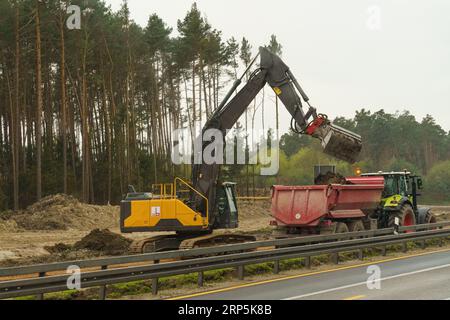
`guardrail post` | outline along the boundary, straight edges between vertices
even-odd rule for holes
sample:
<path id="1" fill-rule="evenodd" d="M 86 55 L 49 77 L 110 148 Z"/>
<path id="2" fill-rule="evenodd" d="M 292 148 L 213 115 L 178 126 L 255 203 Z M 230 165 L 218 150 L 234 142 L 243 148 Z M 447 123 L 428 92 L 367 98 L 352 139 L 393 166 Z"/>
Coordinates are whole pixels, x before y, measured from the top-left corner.
<path id="1" fill-rule="evenodd" d="M 407 242 L 406 241 L 402 243 L 402 251 L 405 253 L 408 251 Z"/>
<path id="2" fill-rule="evenodd" d="M 387 252 L 387 248 L 388 247 L 384 246 L 381 248 L 381 252 L 382 256 L 386 256 Z"/>
<path id="3" fill-rule="evenodd" d="M 244 280 L 245 272 L 245 270 L 244 265 L 241 265 L 237 267 L 237 272 L 239 281 L 240 280 Z"/>
<path id="4" fill-rule="evenodd" d="M 426 240 L 422 240 L 421 243 L 421 249 L 425 249 L 426 247 Z"/>
<path id="5" fill-rule="evenodd" d="M 312 257 L 308 256 L 304 258 L 305 267 L 308 269 L 311 269 L 311 258 Z"/>
<path id="6" fill-rule="evenodd" d="M 339 254 L 337 251 L 336 253 L 332 253 L 331 255 L 331 259 L 334 264 L 338 264 L 339 262 Z"/>
<path id="7" fill-rule="evenodd" d="M 99 296 L 100 300 L 106 300 L 106 293 L 107 289 L 106 285 L 102 285 L 100 288 L 99 292 Z M 101 266 L 101 270 L 107 270 L 107 267 L 109 266 Z"/>
<path id="8" fill-rule="evenodd" d="M 43 300 L 44 298 L 44 294 L 42 293 L 38 294 L 36 296 L 37 301 L 38 300 Z M 46 272 L 40 272 L 39 275 L 40 279 L 41 278 L 46 276 Z"/>
<path id="9" fill-rule="evenodd" d="M 275 260 L 274 263 L 274 274 L 279 274 L 280 270 L 280 262 L 279 260 Z"/>
<path id="10" fill-rule="evenodd" d="M 159 284 L 158 278 L 152 278 L 152 286 L 151 284 L 152 291 L 152 295 L 156 295 L 158 294 Z M 160 260 L 154 260 L 154 264 L 159 264 L 160 262 Z"/>
<path id="11" fill-rule="evenodd" d="M 358 252 L 358 256 L 359 260 L 364 260 L 364 254 L 363 249 L 359 249 Z"/>
<path id="12" fill-rule="evenodd" d="M 151 284 L 152 290 L 152 295 L 157 295 L 158 293 L 158 291 L 159 287 L 158 289 L 159 284 L 158 282 L 158 278 L 153 278 L 152 281 L 152 286 Z"/>
<path id="13" fill-rule="evenodd" d="M 203 273 L 202 271 L 198 273 L 198 280 L 197 278 L 198 287 L 203 287 L 204 283 L 204 271 Z"/>

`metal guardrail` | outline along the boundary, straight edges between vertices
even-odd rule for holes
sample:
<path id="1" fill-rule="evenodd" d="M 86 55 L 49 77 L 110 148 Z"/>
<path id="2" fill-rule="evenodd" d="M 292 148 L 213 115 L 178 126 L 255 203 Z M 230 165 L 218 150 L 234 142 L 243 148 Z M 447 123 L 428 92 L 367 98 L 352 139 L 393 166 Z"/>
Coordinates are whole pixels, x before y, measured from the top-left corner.
<path id="1" fill-rule="evenodd" d="M 244 279 L 244 266 L 257 263 L 274 262 L 274 272 L 278 274 L 280 260 L 295 258 L 305 258 L 306 266 L 310 267 L 311 257 L 331 253 L 334 263 L 338 263 L 339 252 L 358 251 L 359 258 L 363 259 L 363 249 L 378 247 L 382 247 L 382 253 L 386 255 L 386 246 L 394 244 L 403 244 L 403 250 L 407 251 L 407 242 L 414 241 L 421 241 L 423 248 L 427 239 L 437 238 L 441 239 L 450 236 L 450 229 L 441 229 L 450 225 L 450 221 L 435 224 L 400 227 L 398 235 L 393 235 L 394 228 L 350 233 L 264 241 L 199 249 L 184 250 L 120 257 L 76 261 L 0 269 L 0 277 L 16 277 L 30 275 L 35 277 L 28 277 L 24 279 L 0 281 L 0 299 L 12 298 L 22 296 L 37 295 L 41 298 L 44 293 L 63 291 L 67 290 L 67 281 L 71 275 L 67 274 L 57 275 L 47 275 L 52 272 L 65 272 L 69 266 L 77 266 L 81 268 L 98 268 L 102 270 L 81 272 L 81 288 L 100 287 L 100 299 L 106 299 L 106 285 L 141 280 L 153 279 L 152 286 L 153 293 L 157 295 L 158 285 L 158 278 L 190 273 L 198 273 L 198 284 L 203 286 L 203 272 L 216 269 L 236 267 L 240 279 Z M 161 260 L 177 258 L 185 260 L 160 263 Z M 145 263 L 145 265 L 129 266 L 134 263 Z M 420 230 L 414 233 L 402 233 L 400 232 Z M 255 251 L 263 248 L 267 249 Z"/>

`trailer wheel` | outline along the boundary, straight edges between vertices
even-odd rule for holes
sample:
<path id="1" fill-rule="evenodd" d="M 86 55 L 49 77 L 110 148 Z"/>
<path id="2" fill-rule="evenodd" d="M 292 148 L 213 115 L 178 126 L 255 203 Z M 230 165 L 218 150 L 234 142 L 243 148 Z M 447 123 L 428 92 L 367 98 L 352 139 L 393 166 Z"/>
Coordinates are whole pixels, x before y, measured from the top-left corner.
<path id="1" fill-rule="evenodd" d="M 340 222 L 338 222 L 336 226 L 336 228 L 335 233 L 337 234 L 344 233 L 348 233 L 349 231 L 349 229 L 346 223 Z"/>
<path id="2" fill-rule="evenodd" d="M 400 210 L 399 212 L 393 213 L 389 216 L 388 227 L 394 227 L 395 225 L 395 218 L 399 218 L 400 224 L 400 226 L 411 226 L 416 224 L 416 220 L 413 208 L 408 204 L 404 204 Z"/>
<path id="3" fill-rule="evenodd" d="M 365 231 L 365 228 L 363 223 L 362 220 L 353 220 L 348 223 L 348 226 L 349 232 L 358 232 Z"/>

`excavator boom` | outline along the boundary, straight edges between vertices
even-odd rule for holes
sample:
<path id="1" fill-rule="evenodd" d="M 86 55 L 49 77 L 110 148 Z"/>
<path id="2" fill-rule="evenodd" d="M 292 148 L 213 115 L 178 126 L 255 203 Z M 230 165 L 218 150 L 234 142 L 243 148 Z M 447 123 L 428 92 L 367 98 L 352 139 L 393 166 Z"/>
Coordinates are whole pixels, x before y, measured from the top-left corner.
<path id="1" fill-rule="evenodd" d="M 315 108 L 309 104 L 309 99 L 288 67 L 280 58 L 262 46 L 259 53 L 261 60 L 259 69 L 254 72 L 243 88 L 228 102 L 228 100 L 242 80 L 237 80 L 225 99 L 203 128 L 203 132 L 209 129 L 220 129 L 225 137 L 226 131 L 232 128 L 267 82 L 273 89 L 291 115 L 293 122 L 292 129 L 296 132 L 318 138 L 321 142 L 325 153 L 337 158 L 351 163 L 355 162 L 361 150 L 362 145 L 360 136 L 347 130 L 332 124 L 326 116 L 318 114 Z M 220 169 L 220 164 L 209 164 L 203 163 L 193 165 L 193 186 L 209 199 L 209 212 L 214 212 L 217 186 Z M 205 204 L 197 195 L 193 194 L 193 203 Z M 302 100 L 310 107 L 305 112 Z M 203 142 L 203 150 L 212 142 Z M 204 211 L 204 208 L 196 207 L 200 211 Z M 210 222 L 214 222 L 214 217 L 210 217 Z"/>
<path id="2" fill-rule="evenodd" d="M 177 177 L 167 193 L 166 184 L 159 186 L 160 190 L 159 194 L 147 193 L 137 193 L 133 187 L 121 203 L 121 215 L 120 224 L 122 233 L 141 232 L 172 231 L 177 234 L 160 235 L 134 242 L 131 248 L 137 253 L 170 250 L 181 248 L 186 249 L 212 245 L 238 243 L 256 240 L 253 236 L 230 233 L 223 234 L 211 233 L 217 229 L 230 229 L 238 227 L 238 211 L 234 183 L 219 181 L 220 163 L 205 163 L 203 153 L 212 141 L 200 141 L 202 148 L 201 161 L 192 166 L 192 185 Z M 233 96 L 247 72 L 237 80 L 222 102 L 204 126 L 202 133 L 197 139 L 202 139 L 204 133 L 210 129 L 220 130 L 223 138 L 235 124 L 265 85 L 269 84 L 292 116 L 291 129 L 295 132 L 320 139 L 325 153 L 352 163 L 356 161 L 357 157 L 361 150 L 361 136 L 334 125 L 329 120 L 327 116 L 318 114 L 315 108 L 310 105 L 308 97 L 286 64 L 276 55 L 264 48 L 260 48 L 260 67 L 252 73 L 245 85 Z M 178 189 L 178 184 L 185 190 Z M 186 200 L 182 195 L 187 195 Z M 304 108 L 304 102 L 308 107 Z M 187 194 L 180 191 L 188 191 Z"/>

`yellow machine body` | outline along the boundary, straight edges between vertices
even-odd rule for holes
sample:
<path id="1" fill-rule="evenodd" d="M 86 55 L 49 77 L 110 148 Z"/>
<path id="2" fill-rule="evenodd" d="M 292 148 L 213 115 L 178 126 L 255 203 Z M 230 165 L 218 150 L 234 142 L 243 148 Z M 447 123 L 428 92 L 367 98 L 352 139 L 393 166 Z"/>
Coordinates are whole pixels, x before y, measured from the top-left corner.
<path id="1" fill-rule="evenodd" d="M 150 193 L 134 193 L 121 202 L 121 217 L 120 221 L 121 231 L 125 233 L 137 232 L 160 231 L 201 231 L 209 229 L 209 219 L 208 212 L 205 216 L 189 207 L 183 200 L 179 198 L 180 194 L 187 193 L 191 191 L 196 192 L 190 185 L 178 177 L 173 184 L 163 184 L 153 185 L 154 189 L 159 189 L 158 194 Z M 185 187 L 184 191 L 176 188 L 180 184 Z M 207 204 L 207 199 L 202 196 Z"/>
<path id="2" fill-rule="evenodd" d="M 207 218 L 201 216 L 201 215 L 190 208 L 184 203 L 177 199 L 156 199 L 152 200 L 139 200 L 131 201 L 131 211 L 129 216 L 124 221 L 124 228 L 134 228 L 139 227 L 150 228 L 154 228 L 158 226 L 169 225 L 173 226 L 178 225 L 185 227 L 207 227 L 208 223 Z"/>

